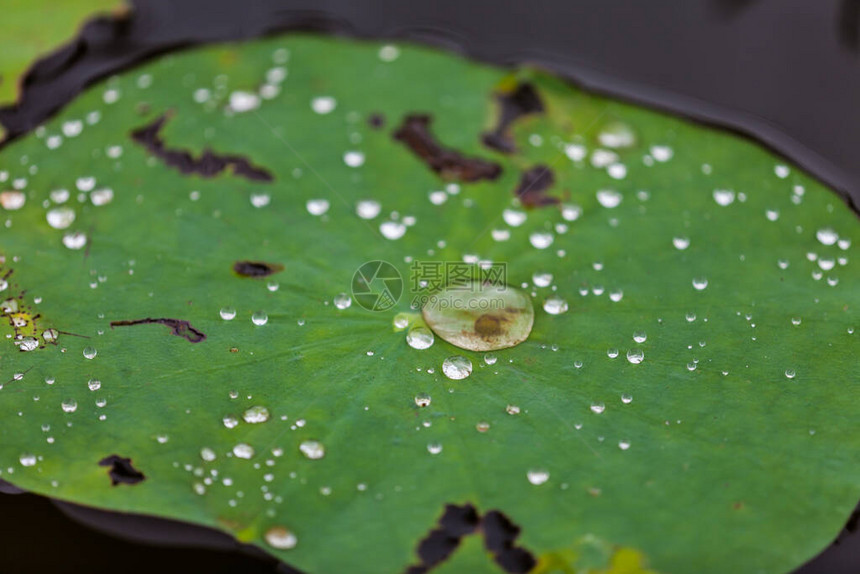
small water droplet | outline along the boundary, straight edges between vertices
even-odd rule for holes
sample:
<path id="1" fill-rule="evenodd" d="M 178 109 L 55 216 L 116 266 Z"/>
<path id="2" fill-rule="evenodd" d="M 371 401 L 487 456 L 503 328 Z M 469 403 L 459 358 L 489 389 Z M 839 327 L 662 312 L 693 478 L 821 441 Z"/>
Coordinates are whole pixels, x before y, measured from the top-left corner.
<path id="1" fill-rule="evenodd" d="M 225 416 L 222 420 L 223 423 L 226 428 L 230 429 L 234 428 L 238 425 L 238 421 L 235 417 L 229 416 Z"/>
<path id="2" fill-rule="evenodd" d="M 50 227 L 57 229 L 67 229 L 75 220 L 76 216 L 75 212 L 72 208 L 65 206 L 51 209 L 46 214 L 46 219 Z"/>
<path id="3" fill-rule="evenodd" d="M 207 447 L 201 448 L 200 455 L 203 461 L 210 462 L 216 460 L 216 454 L 214 450 Z"/>
<path id="4" fill-rule="evenodd" d="M 276 526 L 268 529 L 265 534 L 264 537 L 267 543 L 274 548 L 280 550 L 291 549 L 295 547 L 297 543 L 297 536 L 283 526 Z"/>
<path id="5" fill-rule="evenodd" d="M 688 248 L 690 244 L 690 240 L 689 237 L 683 236 L 677 236 L 673 238 L 673 244 L 676 249 L 680 250 L 684 250 Z"/>
<path id="6" fill-rule="evenodd" d="M 505 209 L 503 212 L 503 218 L 506 224 L 512 227 L 517 227 L 521 225 L 525 222 L 527 217 L 526 213 L 521 211 L 510 209 Z"/>
<path id="7" fill-rule="evenodd" d="M 492 365 L 496 363 L 497 359 L 496 355 L 495 355 L 491 353 L 488 353 L 483 356 L 484 362 L 488 365 Z"/>
<path id="8" fill-rule="evenodd" d="M 37 461 L 37 457 L 35 455 L 27 453 L 28 454 L 20 454 L 19 460 L 21 465 L 26 467 L 30 467 L 35 465 Z"/>
<path id="9" fill-rule="evenodd" d="M 380 233 L 387 239 L 392 240 L 396 240 L 402 237 L 406 233 L 407 227 L 404 223 L 395 221 L 385 221 L 379 226 Z"/>
<path id="10" fill-rule="evenodd" d="M 97 379 L 90 379 L 87 384 L 90 391 L 98 391 L 101 387 L 101 381 Z"/>
<path id="11" fill-rule="evenodd" d="M 727 206 L 733 203 L 735 199 L 735 192 L 732 190 L 721 189 L 717 189 L 713 191 L 713 197 L 716 203 L 721 206 Z"/>
<path id="12" fill-rule="evenodd" d="M 235 445 L 232 450 L 234 455 L 238 458 L 245 459 L 249 459 L 253 457 L 255 453 L 253 447 L 245 443 L 240 443 Z"/>
<path id="13" fill-rule="evenodd" d="M 78 250 L 83 248 L 87 242 L 87 236 L 81 232 L 71 232 L 63 235 L 62 242 L 65 247 L 72 250 Z"/>
<path id="14" fill-rule="evenodd" d="M 430 405 L 432 400 L 430 395 L 426 393 L 420 393 L 414 397 L 414 403 L 419 407 L 426 407 Z"/>
<path id="15" fill-rule="evenodd" d="M 506 412 L 511 415 L 516 415 L 520 414 L 521 410 L 519 406 L 510 404 L 509 403 L 506 407 Z"/>
<path id="16" fill-rule="evenodd" d="M 363 165 L 365 161 L 365 156 L 363 152 L 357 151 L 349 151 L 343 154 L 343 159 L 344 163 L 349 167 L 355 168 L 359 167 Z"/>
<path id="17" fill-rule="evenodd" d="M 638 331 L 633 333 L 633 340 L 637 343 L 644 343 L 647 339 L 647 334 L 643 331 Z"/>
<path id="18" fill-rule="evenodd" d="M 785 372 L 785 376 L 789 379 L 793 379 L 796 375 L 796 371 L 793 369 L 787 369 Z"/>
<path id="19" fill-rule="evenodd" d="M 318 198 L 320 199 L 311 199 L 306 202 L 306 208 L 309 213 L 314 216 L 320 216 L 324 214 L 329 210 L 330 206 L 330 202 L 326 199 Z"/>
<path id="20" fill-rule="evenodd" d="M 618 445 L 621 450 L 627 450 L 629 449 L 631 445 L 630 441 L 624 440 L 620 440 L 622 441 L 619 441 Z"/>
<path id="21" fill-rule="evenodd" d="M 532 246 L 538 249 L 545 249 L 549 247 L 554 241 L 554 236 L 549 232 L 542 231 L 538 231 L 533 233 L 529 236 L 529 240 Z"/>
<path id="22" fill-rule="evenodd" d="M 605 208 L 616 208 L 622 201 L 623 197 L 620 192 L 613 190 L 600 190 L 596 192 L 597 201 Z"/>
<path id="23" fill-rule="evenodd" d="M 562 314 L 568 311 L 568 303 L 563 299 L 554 295 L 544 301 L 543 307 L 546 312 L 552 315 L 557 315 Z"/>
<path id="24" fill-rule="evenodd" d="M 641 349 L 629 349 L 626 355 L 628 361 L 632 364 L 640 364 L 644 359 L 644 351 Z"/>
<path id="25" fill-rule="evenodd" d="M 361 200 L 356 205 L 356 212 L 359 217 L 367 220 L 375 218 L 381 212 L 381 205 L 378 201 L 372 200 Z"/>
<path id="26" fill-rule="evenodd" d="M 306 458 L 313 460 L 324 458 L 325 453 L 324 445 L 320 442 L 315 440 L 305 440 L 299 444 L 299 449 Z"/>
<path id="27" fill-rule="evenodd" d="M 261 326 L 266 324 L 268 320 L 268 316 L 264 311 L 259 311 L 252 314 L 251 320 L 254 325 Z"/>
<path id="28" fill-rule="evenodd" d="M 97 351 L 94 347 L 90 346 L 88 346 L 84 348 L 82 352 L 83 356 L 87 359 L 94 359 L 97 355 Z"/>
<path id="29" fill-rule="evenodd" d="M 629 404 L 631 403 L 633 399 L 632 395 L 626 393 L 621 395 L 621 399 L 624 404 Z"/>
<path id="30" fill-rule="evenodd" d="M 427 449 L 430 454 L 436 455 L 442 452 L 443 448 L 441 443 L 436 442 L 432 442 L 427 445 Z"/>
<path id="31" fill-rule="evenodd" d="M 574 221 L 578 219 L 582 214 L 582 209 L 579 205 L 573 204 L 563 204 L 561 207 L 561 214 L 563 219 L 567 221 Z"/>
<path id="32" fill-rule="evenodd" d="M 549 472 L 545 470 L 541 469 L 532 469 L 527 472 L 527 478 L 529 482 L 533 485 L 541 485 L 547 482 L 550 476 Z"/>
<path id="33" fill-rule="evenodd" d="M 229 307 L 223 307 L 220 311 L 220 317 L 224 320 L 228 321 L 233 320 L 236 316 L 237 312 L 236 312 L 235 308 Z"/>
<path id="34" fill-rule="evenodd" d="M 595 402 L 590 405 L 590 409 L 593 413 L 598 414 L 602 414 L 605 410 L 605 404 L 601 402 Z"/>
<path id="35" fill-rule="evenodd" d="M 314 112 L 321 115 L 330 114 L 336 107 L 337 103 L 334 98 L 327 96 L 319 96 L 311 100 L 311 106 Z"/>
<path id="36" fill-rule="evenodd" d="M 334 297 L 333 302 L 336 308 L 341 310 L 345 310 L 351 306 L 352 300 L 350 296 L 346 293 L 340 293 Z"/>
<path id="37" fill-rule="evenodd" d="M 708 285 L 708 280 L 703 277 L 693 278 L 692 283 L 693 287 L 698 291 L 704 290 Z"/>
<path id="38" fill-rule="evenodd" d="M 66 413 L 72 413 L 76 411 L 78 406 L 76 401 L 72 399 L 66 399 L 61 404 L 62 411 Z"/>
<path id="39" fill-rule="evenodd" d="M 619 350 L 616 348 L 611 348 L 607 350 L 607 356 L 611 359 L 617 358 L 619 354 Z"/>
<path id="40" fill-rule="evenodd" d="M 532 276 L 532 281 L 536 287 L 548 287 L 552 283 L 553 277 L 552 273 L 544 272 L 535 272 Z"/>

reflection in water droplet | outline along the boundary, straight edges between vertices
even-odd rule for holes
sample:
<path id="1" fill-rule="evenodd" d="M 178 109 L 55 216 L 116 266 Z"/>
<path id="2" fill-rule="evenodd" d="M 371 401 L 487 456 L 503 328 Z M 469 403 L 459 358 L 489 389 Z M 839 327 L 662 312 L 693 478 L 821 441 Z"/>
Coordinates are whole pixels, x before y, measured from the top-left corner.
<path id="1" fill-rule="evenodd" d="M 640 364 L 644 359 L 644 351 L 641 349 L 631 349 L 627 351 L 627 360 L 632 364 Z"/>
<path id="2" fill-rule="evenodd" d="M 227 416 L 222 419 L 223 424 L 226 428 L 230 429 L 234 428 L 238 425 L 238 421 L 235 417 L 229 416 Z"/>
<path id="3" fill-rule="evenodd" d="M 216 452 L 212 449 L 207 447 L 203 447 L 200 452 L 201 459 L 207 462 L 215 461 L 216 457 Z"/>
<path id="4" fill-rule="evenodd" d="M 66 399 L 61 404 L 62 411 L 68 413 L 74 413 L 77 409 L 77 404 L 75 400 L 71 399 Z"/>
<path id="5" fill-rule="evenodd" d="M 596 402 L 591 404 L 590 409 L 590 410 L 596 414 L 602 414 L 605 410 L 605 404 L 601 402 Z"/>
<path id="6" fill-rule="evenodd" d="M 97 351 L 94 347 L 90 346 L 88 346 L 83 349 L 83 356 L 87 359 L 94 359 L 97 355 Z"/>
<path id="7" fill-rule="evenodd" d="M 313 440 L 306 440 L 300 443 L 299 448 L 302 453 L 307 459 L 315 460 L 323 458 L 325 454 L 325 450 L 323 445 L 321 442 Z"/>
<path id="8" fill-rule="evenodd" d="M 467 378 L 472 373 L 472 364 L 470 360 L 463 356 L 457 355 L 446 358 L 443 363 L 442 369 L 445 376 L 452 380 L 461 380 Z"/>
<path id="9" fill-rule="evenodd" d="M 791 323 L 796 326 L 800 325 L 802 323 L 802 319 L 800 317 L 796 317 L 791 319 Z"/>
<path id="10" fill-rule="evenodd" d="M 101 381 L 97 379 L 90 379 L 87 384 L 90 391 L 98 391 L 101 387 Z"/>
<path id="11" fill-rule="evenodd" d="M 619 441 L 618 445 L 621 450 L 625 450 L 629 449 L 631 445 L 630 441 L 624 440 L 620 440 L 622 441 Z"/>
<path id="12" fill-rule="evenodd" d="M 568 303 L 563 299 L 554 295 L 544 301 L 543 307 L 546 312 L 552 315 L 557 315 L 562 314 L 568 311 Z"/>
<path id="13" fill-rule="evenodd" d="M 619 289 L 620 290 L 616 290 L 610 291 L 609 296 L 610 300 L 614 302 L 617 302 L 623 299 L 623 291 Z"/>
<path id="14" fill-rule="evenodd" d="M 334 297 L 333 301 L 336 308 L 342 310 L 346 309 L 350 307 L 352 302 L 351 296 L 345 293 L 341 293 Z"/>
<path id="15" fill-rule="evenodd" d="M 624 404 L 629 404 L 631 403 L 633 399 L 632 395 L 625 393 L 621 395 L 621 399 Z"/>
<path id="16" fill-rule="evenodd" d="M 527 471 L 527 478 L 529 482 L 533 485 L 541 485 L 548 481 L 550 475 L 548 471 L 540 469 L 535 469 Z"/>
<path id="17" fill-rule="evenodd" d="M 259 311 L 252 314 L 251 320 L 254 325 L 261 326 L 266 324 L 268 320 L 268 316 L 264 311 Z"/>
<path id="18" fill-rule="evenodd" d="M 393 320 L 393 325 L 397 331 L 407 328 L 410 322 L 410 318 L 409 314 L 401 312 L 396 315 Z"/>
<path id="19" fill-rule="evenodd" d="M 793 369 L 787 369 L 785 372 L 785 376 L 790 379 L 793 379 L 796 375 L 796 371 Z"/>
<path id="20" fill-rule="evenodd" d="M 219 314 L 222 319 L 227 321 L 235 319 L 237 313 L 235 309 L 231 307 L 225 307 L 220 310 Z"/>
<path id="21" fill-rule="evenodd" d="M 268 529 L 265 534 L 264 537 L 267 543 L 274 548 L 281 550 L 294 548 L 297 543 L 297 537 L 289 530 L 280 526 L 276 526 Z"/>
<path id="22" fill-rule="evenodd" d="M 650 148 L 651 155 L 657 162 L 665 162 L 669 160 L 673 157 L 674 152 L 670 147 L 663 145 L 655 145 Z"/>
<path id="23" fill-rule="evenodd" d="M 441 443 L 436 442 L 432 442 L 427 445 L 427 449 L 429 453 L 434 455 L 438 454 L 442 452 L 442 447 Z"/>
<path id="24" fill-rule="evenodd" d="M 521 410 L 519 406 L 510 404 L 506 406 L 506 412 L 511 415 L 516 415 L 520 414 Z"/>
<path id="25" fill-rule="evenodd" d="M 638 343 L 644 343 L 647 339 L 647 334 L 643 331 L 638 331 L 633 333 L 633 340 Z"/>
<path id="26" fill-rule="evenodd" d="M 255 424 L 265 422 L 269 419 L 270 414 L 266 407 L 257 405 L 249 408 L 243 413 L 243 418 L 245 422 Z"/>
<path id="27" fill-rule="evenodd" d="M 434 343 L 435 338 L 432 332 L 427 327 L 419 326 L 410 330 L 406 336 L 406 340 L 409 346 L 418 350 L 423 350 L 431 347 Z"/>
<path id="28" fill-rule="evenodd" d="M 419 407 L 426 407 L 430 405 L 432 400 L 430 395 L 426 393 L 420 393 L 414 397 L 414 403 Z"/>
<path id="29" fill-rule="evenodd" d="M 21 465 L 27 467 L 34 466 L 37 461 L 37 457 L 32 454 L 20 454 L 19 460 Z"/>
<path id="30" fill-rule="evenodd" d="M 617 348 L 611 348 L 607 350 L 607 356 L 611 359 L 612 359 L 616 358 L 619 354 L 619 352 Z"/>

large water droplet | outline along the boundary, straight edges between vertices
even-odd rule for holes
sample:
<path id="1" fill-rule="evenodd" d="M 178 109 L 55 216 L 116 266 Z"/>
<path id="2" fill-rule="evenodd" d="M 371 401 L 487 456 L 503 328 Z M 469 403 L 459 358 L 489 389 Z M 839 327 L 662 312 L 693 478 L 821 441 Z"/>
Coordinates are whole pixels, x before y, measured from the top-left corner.
<path id="1" fill-rule="evenodd" d="M 269 421 L 270 413 L 266 407 L 257 405 L 249 408 L 243 413 L 243 418 L 245 422 L 254 424 Z"/>
<path id="2" fill-rule="evenodd" d="M 446 358 L 443 363 L 442 369 L 445 376 L 453 380 L 461 380 L 467 378 L 472 373 L 472 363 L 468 358 L 458 355 Z"/>
<path id="3" fill-rule="evenodd" d="M 387 239 L 392 240 L 396 240 L 402 237 L 405 233 L 407 228 L 406 225 L 400 222 L 392 221 L 385 221 L 379 226 L 380 233 Z"/>
<path id="4" fill-rule="evenodd" d="M 253 324 L 259 326 L 265 325 L 268 320 L 268 314 L 262 311 L 257 312 L 253 313 L 251 319 Z"/>
<path id="5" fill-rule="evenodd" d="M 19 460 L 21 465 L 27 467 L 34 466 L 37 461 L 37 457 L 32 454 L 27 453 L 20 455 Z"/>
<path id="6" fill-rule="evenodd" d="M 334 297 L 333 303 L 337 309 L 344 310 L 350 307 L 352 302 L 351 296 L 346 293 L 341 293 Z"/>
<path id="7" fill-rule="evenodd" d="M 831 228 L 820 228 L 816 233 L 816 237 L 821 244 L 829 246 L 837 242 L 839 238 L 837 233 Z"/>
<path id="8" fill-rule="evenodd" d="M 426 324 L 442 339 L 460 348 L 475 351 L 490 351 L 514 346 L 526 340 L 533 326 L 534 312 L 531 299 L 519 290 L 511 287 L 486 284 L 477 281 L 466 285 L 451 285 L 429 299 L 422 310 Z"/>
<path id="9" fill-rule="evenodd" d="M 644 351 L 641 349 L 631 349 L 627 351 L 627 360 L 632 364 L 637 364 L 641 363 L 644 359 Z"/>
<path id="10" fill-rule="evenodd" d="M 428 328 L 421 326 L 417 326 L 409 331 L 406 337 L 406 340 L 409 346 L 415 349 L 421 350 L 426 349 L 433 345 L 435 339 L 433 333 Z"/>
<path id="11" fill-rule="evenodd" d="M 623 197 L 620 192 L 613 190 L 600 190 L 596 192 L 597 201 L 605 208 L 616 208 L 622 201 Z"/>
<path id="12" fill-rule="evenodd" d="M 68 413 L 72 413 L 76 411 L 78 406 L 76 401 L 72 399 L 67 399 L 62 402 L 61 405 L 63 412 Z"/>
<path id="13" fill-rule="evenodd" d="M 88 346 L 84 348 L 82 352 L 83 356 L 87 359 L 94 359 L 97 355 L 97 351 L 94 347 L 90 346 Z"/>

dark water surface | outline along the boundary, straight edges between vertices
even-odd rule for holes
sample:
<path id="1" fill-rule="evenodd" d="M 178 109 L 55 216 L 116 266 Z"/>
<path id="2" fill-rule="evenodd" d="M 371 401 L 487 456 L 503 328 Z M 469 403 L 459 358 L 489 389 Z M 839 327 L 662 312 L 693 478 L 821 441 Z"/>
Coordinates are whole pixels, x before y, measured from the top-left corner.
<path id="1" fill-rule="evenodd" d="M 297 29 L 375 38 L 399 38 L 428 43 L 499 64 L 533 63 L 547 67 L 587 88 L 729 128 L 754 137 L 826 181 L 856 207 L 860 205 L 860 0 L 425 0 L 420 2 L 405 0 L 133 0 L 133 13 L 125 18 L 90 21 L 76 41 L 36 65 L 26 79 L 21 105 L 0 109 L 0 121 L 14 137 L 33 129 L 90 83 L 153 55 L 199 43 L 241 39 Z M 254 550 L 242 547 L 227 536 L 196 527 L 148 518 L 119 519 L 117 515 L 63 506 L 63 512 L 40 496 L 0 494 L 0 572 L 106 572 L 127 574 L 137 572 L 290 572 Z M 835 544 L 795 574 L 855 574 L 860 572 L 860 542 L 855 519 Z M 163 543 L 170 538 L 186 547 L 170 549 L 128 541 L 128 537 Z M 127 538 L 121 540 L 79 525 L 79 521 Z"/>

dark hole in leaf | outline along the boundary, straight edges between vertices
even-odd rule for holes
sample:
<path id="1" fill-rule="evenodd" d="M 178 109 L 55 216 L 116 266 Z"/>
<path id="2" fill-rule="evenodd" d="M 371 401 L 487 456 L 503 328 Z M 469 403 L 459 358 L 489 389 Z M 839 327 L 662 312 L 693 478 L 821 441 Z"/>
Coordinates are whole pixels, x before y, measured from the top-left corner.
<path id="1" fill-rule="evenodd" d="M 112 321 L 110 324 L 111 328 L 122 326 L 131 326 L 147 324 L 161 324 L 167 326 L 171 329 L 171 334 L 181 337 L 192 343 L 198 343 L 206 339 L 206 335 L 202 332 L 192 326 L 188 321 L 168 318 L 143 318 L 145 319 Z"/>
<path id="2" fill-rule="evenodd" d="M 530 571 L 538 563 L 533 555 L 523 548 L 513 545 L 521 529 L 506 516 L 499 511 L 493 510 L 486 513 L 483 518 L 482 529 L 483 527 L 486 548 L 493 553 L 496 563 L 506 572 L 513 574 L 524 574 Z"/>
<path id="3" fill-rule="evenodd" d="M 407 574 L 423 574 L 447 559 L 456 549 L 459 545 L 462 537 L 475 532 L 480 522 L 480 518 L 475 507 L 470 504 L 459 506 L 450 504 L 446 506 L 437 528 L 431 530 L 429 534 L 418 543 L 417 552 L 422 563 L 407 568 Z"/>
<path id="4" fill-rule="evenodd" d="M 520 528 L 501 512 L 493 510 L 481 517 L 474 506 L 470 504 L 460 506 L 448 504 L 437 526 L 425 538 L 420 541 L 416 551 L 422 563 L 407 568 L 406 574 L 425 574 L 451 556 L 459 546 L 462 537 L 478 532 L 479 527 L 483 530 L 487 550 L 492 553 L 495 561 L 504 571 L 513 574 L 525 574 L 535 567 L 537 562 L 532 554 L 514 543 L 520 532 Z"/>
<path id="5" fill-rule="evenodd" d="M 479 158 L 468 158 L 458 151 L 443 147 L 435 138 L 429 128 L 432 121 L 431 116 L 424 114 L 410 114 L 405 117 L 401 125 L 394 133 L 394 138 L 402 142 L 433 171 L 440 175 L 443 179 L 464 182 L 474 182 L 482 180 L 495 180 L 502 172 L 501 166 L 497 163 Z"/>
<path id="6" fill-rule="evenodd" d="M 518 150 L 509 132 L 511 125 L 520 118 L 526 115 L 545 112 L 545 108 L 537 92 L 531 83 L 518 83 L 511 91 L 496 92 L 495 97 L 500 107 L 499 115 L 496 127 L 492 131 L 486 132 L 482 135 L 482 142 L 488 147 L 504 153 L 513 153 Z"/>
<path id="7" fill-rule="evenodd" d="M 270 182 L 274 179 L 269 171 L 261 167 L 255 166 L 245 158 L 237 155 L 220 155 L 206 148 L 197 159 L 188 151 L 172 149 L 168 148 L 159 134 L 171 114 L 164 114 L 151 123 L 136 130 L 131 133 L 132 140 L 143 146 L 154 156 L 160 159 L 167 165 L 175 168 L 184 174 L 194 174 L 209 178 L 214 177 L 226 170 L 231 170 L 234 175 L 254 181 Z"/>
<path id="8" fill-rule="evenodd" d="M 559 204 L 559 199 L 545 194 L 550 189 L 555 182 L 553 172 L 548 166 L 542 165 L 538 165 L 524 172 L 518 185 L 514 191 L 514 195 L 519 198 L 523 206 L 531 208 Z"/>
<path id="9" fill-rule="evenodd" d="M 265 277 L 281 271 L 284 269 L 283 265 L 265 262 L 244 260 L 235 262 L 233 266 L 233 271 L 237 274 L 244 277 L 255 277 L 253 278 Z"/>
<path id="10" fill-rule="evenodd" d="M 134 485 L 146 479 L 145 475 L 140 471 L 133 467 L 131 459 L 119 456 L 114 454 L 104 458 L 99 462 L 99 466 L 109 467 L 108 472 L 113 486 L 120 484 L 125 484 Z"/>
<path id="11" fill-rule="evenodd" d="M 375 129 L 379 129 L 383 127 L 385 123 L 385 116 L 380 113 L 371 113 L 367 120 L 369 126 Z"/>

